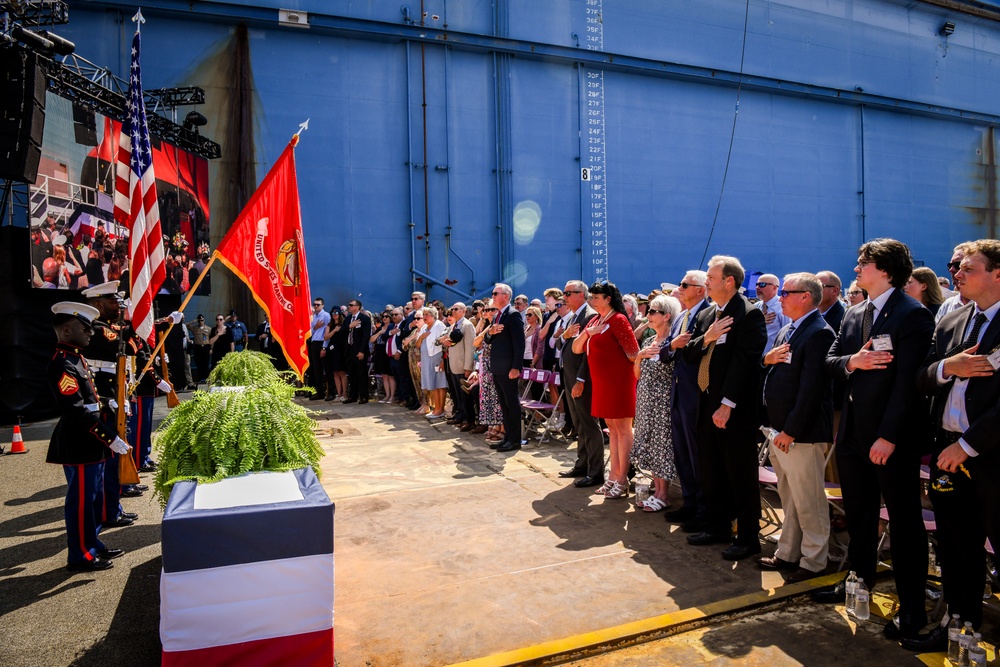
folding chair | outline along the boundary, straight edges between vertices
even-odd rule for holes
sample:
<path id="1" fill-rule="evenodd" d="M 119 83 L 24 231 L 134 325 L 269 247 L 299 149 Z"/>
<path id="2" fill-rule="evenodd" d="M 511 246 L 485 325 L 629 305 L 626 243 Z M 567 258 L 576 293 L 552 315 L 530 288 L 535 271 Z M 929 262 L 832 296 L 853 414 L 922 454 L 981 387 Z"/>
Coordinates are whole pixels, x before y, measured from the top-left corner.
<path id="1" fill-rule="evenodd" d="M 525 432 L 529 432 L 540 425 L 542 428 L 539 434 L 540 444 L 545 443 L 550 433 L 559 432 L 551 426 L 551 420 L 562 394 L 560 389 L 555 404 L 546 402 L 542 400 L 529 400 L 521 405 L 528 412 L 529 418 Z M 540 370 L 534 370 L 532 374 L 534 381 L 542 383 L 543 387 L 542 395 L 545 396 L 550 384 L 559 387 L 561 383 L 559 374 L 552 371 Z"/>
<path id="2" fill-rule="evenodd" d="M 765 465 L 768 461 L 769 451 L 772 441 L 765 430 L 765 438 L 758 451 L 758 481 L 765 489 L 777 493 L 777 477 L 772 466 Z M 775 508 L 762 493 L 760 501 L 762 517 L 766 524 L 774 527 L 774 531 L 765 538 L 771 541 L 777 541 L 776 536 L 782 528 L 782 521 Z"/>

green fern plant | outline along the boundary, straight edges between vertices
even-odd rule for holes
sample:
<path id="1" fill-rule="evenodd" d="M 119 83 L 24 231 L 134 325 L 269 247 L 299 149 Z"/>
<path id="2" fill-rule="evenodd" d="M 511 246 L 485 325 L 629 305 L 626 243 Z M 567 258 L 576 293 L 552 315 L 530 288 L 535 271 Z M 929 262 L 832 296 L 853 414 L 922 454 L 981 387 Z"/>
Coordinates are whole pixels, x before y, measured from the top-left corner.
<path id="1" fill-rule="evenodd" d="M 158 453 L 159 467 L 153 484 L 161 505 L 165 506 L 173 485 L 182 480 L 209 482 L 254 471 L 282 471 L 311 466 L 319 476 L 319 462 L 323 451 L 313 431 L 314 423 L 309 411 L 291 400 L 295 391 L 273 367 L 266 356 L 256 352 L 244 351 L 227 355 L 210 376 L 210 382 L 218 385 L 242 387 L 238 391 L 197 392 L 173 409 L 154 434 L 154 443 Z"/>
<path id="2" fill-rule="evenodd" d="M 241 351 L 227 354 L 215 365 L 208 378 L 208 384 L 212 386 L 250 386 L 267 388 L 274 393 L 290 398 L 295 395 L 296 390 L 292 383 L 295 377 L 294 373 L 290 371 L 280 372 L 276 370 L 270 357 L 262 353 L 246 349 Z"/>

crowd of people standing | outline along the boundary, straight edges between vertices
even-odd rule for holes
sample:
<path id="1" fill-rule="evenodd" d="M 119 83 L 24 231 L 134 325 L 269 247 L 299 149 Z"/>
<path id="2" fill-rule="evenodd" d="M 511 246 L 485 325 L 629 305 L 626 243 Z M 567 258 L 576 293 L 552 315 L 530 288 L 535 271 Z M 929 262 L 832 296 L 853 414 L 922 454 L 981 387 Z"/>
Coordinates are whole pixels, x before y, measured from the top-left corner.
<path id="1" fill-rule="evenodd" d="M 328 313 L 316 298 L 310 344 L 312 399 L 366 403 L 372 395 L 371 376 L 381 383 L 382 403 L 395 404 L 469 432 L 486 433 L 490 447 L 505 453 L 523 445 L 521 397 L 545 398 L 555 405 L 548 423 L 578 443 L 575 464 L 558 475 L 609 500 L 627 498 L 636 468 L 654 479 L 640 509 L 679 524 L 691 545 L 725 545 L 721 557 L 733 561 L 755 556 L 760 569 L 788 571 L 787 581 L 801 581 L 822 574 L 828 566 L 831 520 L 824 485 L 831 478 L 839 481 L 849 541 L 847 560 L 860 578 L 874 583 L 882 502 L 892 521 L 891 553 L 901 610 L 883 632 L 914 651 L 939 648 L 942 630 L 921 633 L 928 621 L 923 602 L 928 553 L 922 511 L 921 459 L 929 465 L 931 503 L 938 514 L 938 552 L 949 610 L 980 626 L 984 539 L 1000 544 L 1000 512 L 995 485 L 1000 389 L 995 371 L 1000 365 L 1000 241 L 982 240 L 958 245 L 947 267 L 955 286 L 926 267 L 915 267 L 907 245 L 891 239 L 875 239 L 859 248 L 854 280 L 846 290 L 832 271 L 759 275 L 752 300 L 744 292 L 745 271 L 738 258 L 722 255 L 647 294 L 622 294 L 614 283 L 570 280 L 533 301 L 498 283 L 486 299 L 447 305 L 414 291 L 408 303 L 368 315 L 358 299 Z M 761 555 L 759 457 L 767 446 L 785 518 L 776 552 Z M 524 368 L 557 372 L 562 382 L 521 389 Z M 819 601 L 844 601 L 843 582 L 813 595 Z M 683 505 L 672 509 L 669 489 L 679 484 Z"/>

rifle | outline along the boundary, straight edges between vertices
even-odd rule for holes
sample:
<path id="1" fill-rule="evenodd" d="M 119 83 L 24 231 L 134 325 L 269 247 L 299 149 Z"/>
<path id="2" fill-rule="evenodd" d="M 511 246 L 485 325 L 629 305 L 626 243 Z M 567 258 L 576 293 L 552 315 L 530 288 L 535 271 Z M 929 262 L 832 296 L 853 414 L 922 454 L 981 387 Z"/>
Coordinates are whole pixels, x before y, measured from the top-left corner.
<path id="1" fill-rule="evenodd" d="M 123 326 L 119 329 L 119 349 L 116 364 L 116 399 L 118 404 L 116 418 L 116 429 L 119 436 L 127 442 L 127 424 L 126 405 L 128 400 L 127 389 L 126 365 L 127 361 L 125 331 Z M 137 469 L 131 452 L 119 456 L 118 467 L 119 483 L 124 485 L 129 484 L 138 484 L 140 481 Z M 124 303 L 119 303 L 119 325 L 123 325 L 124 320 Z"/>

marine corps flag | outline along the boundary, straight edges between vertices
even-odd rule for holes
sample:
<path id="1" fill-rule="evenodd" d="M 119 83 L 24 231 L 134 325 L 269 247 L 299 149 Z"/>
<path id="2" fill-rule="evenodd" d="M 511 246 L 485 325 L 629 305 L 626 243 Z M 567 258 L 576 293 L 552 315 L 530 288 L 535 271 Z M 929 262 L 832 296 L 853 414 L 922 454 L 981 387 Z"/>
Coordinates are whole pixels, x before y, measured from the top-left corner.
<path id="1" fill-rule="evenodd" d="M 294 147 L 299 142 L 296 134 L 253 195 L 217 248 L 215 255 L 249 287 L 255 300 L 267 312 L 273 337 L 280 345 L 290 366 L 301 380 L 308 365 L 307 342 L 310 334 L 311 302 L 303 239 L 294 160 Z"/>

